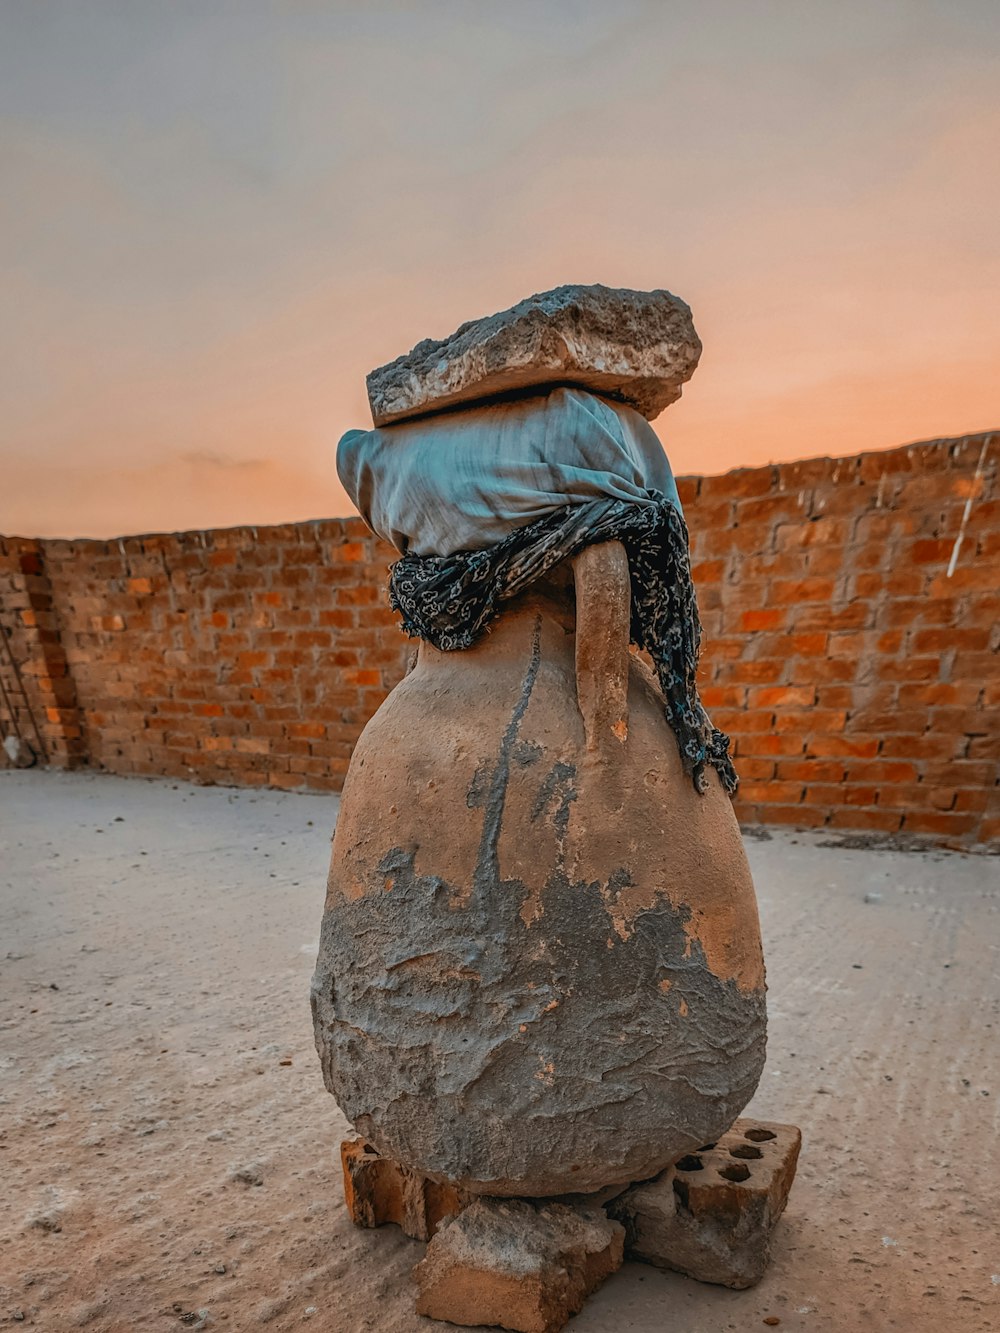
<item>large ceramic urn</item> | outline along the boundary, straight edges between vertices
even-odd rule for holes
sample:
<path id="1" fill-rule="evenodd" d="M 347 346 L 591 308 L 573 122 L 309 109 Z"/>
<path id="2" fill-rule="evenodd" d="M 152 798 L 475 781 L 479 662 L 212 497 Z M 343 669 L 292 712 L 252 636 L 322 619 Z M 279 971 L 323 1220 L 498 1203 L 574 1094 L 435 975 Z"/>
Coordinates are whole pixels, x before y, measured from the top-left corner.
<path id="1" fill-rule="evenodd" d="M 353 756 L 336 831 L 313 997 L 316 1037 L 327 1085 L 355 1127 L 376 1149 L 430 1176 L 486 1194 L 536 1196 L 583 1192 L 646 1178 L 727 1130 L 754 1092 L 765 1057 L 764 975 L 755 894 L 731 803 L 713 771 L 702 795 L 684 771 L 654 676 L 629 650 L 629 575 L 623 547 L 608 543 L 588 549 L 509 604 L 482 640 L 469 650 L 443 653 L 421 642 L 413 666 L 366 727 Z"/>

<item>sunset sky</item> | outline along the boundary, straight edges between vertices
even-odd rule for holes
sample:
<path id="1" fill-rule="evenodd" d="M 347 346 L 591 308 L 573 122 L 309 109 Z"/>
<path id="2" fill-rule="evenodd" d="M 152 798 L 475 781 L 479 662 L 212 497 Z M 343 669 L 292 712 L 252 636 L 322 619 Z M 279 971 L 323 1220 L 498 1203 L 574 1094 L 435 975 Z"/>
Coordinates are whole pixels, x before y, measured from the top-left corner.
<path id="1" fill-rule="evenodd" d="M 285 521 L 349 512 L 333 463 L 342 431 L 370 424 L 363 376 L 421 339 L 565 281 L 670 289 L 689 302 L 706 351 L 684 397 L 654 423 L 677 472 L 707 472 L 825 453 L 845 454 L 1000 426 L 1000 3 L 996 0 L 524 0 L 354 0 L 0 0 L 0 138 L 3 296 L 0 312 L 0 532 L 72 536 Z"/>

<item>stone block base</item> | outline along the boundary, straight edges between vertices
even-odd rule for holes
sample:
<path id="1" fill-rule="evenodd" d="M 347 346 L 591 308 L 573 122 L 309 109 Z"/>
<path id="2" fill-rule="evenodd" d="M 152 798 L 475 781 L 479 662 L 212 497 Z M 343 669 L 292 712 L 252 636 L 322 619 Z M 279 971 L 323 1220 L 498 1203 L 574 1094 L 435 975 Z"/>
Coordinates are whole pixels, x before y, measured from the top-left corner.
<path id="1" fill-rule="evenodd" d="M 362 1140 L 344 1140 L 341 1145 L 345 1200 L 352 1220 L 359 1227 L 374 1227 L 395 1222 L 410 1238 L 429 1241 L 443 1222 L 460 1212 L 472 1197 L 448 1184 L 438 1183 L 390 1158 L 381 1156 Z"/>
<path id="2" fill-rule="evenodd" d="M 741 1119 L 716 1142 L 686 1156 L 651 1181 L 634 1185 L 608 1205 L 608 1212 L 626 1227 L 628 1256 L 681 1272 L 697 1280 L 745 1289 L 760 1280 L 769 1262 L 771 1233 L 786 1204 L 795 1171 L 801 1143 L 800 1131 L 792 1126 Z"/>
<path id="3" fill-rule="evenodd" d="M 555 1333 L 581 1308 L 587 1296 L 622 1264 L 625 1232 L 618 1222 L 608 1219 L 601 1210 L 515 1200 L 477 1199 L 437 1232 L 413 1273 L 420 1292 L 416 1307 L 419 1314 L 465 1326 L 497 1326 L 522 1333 Z"/>

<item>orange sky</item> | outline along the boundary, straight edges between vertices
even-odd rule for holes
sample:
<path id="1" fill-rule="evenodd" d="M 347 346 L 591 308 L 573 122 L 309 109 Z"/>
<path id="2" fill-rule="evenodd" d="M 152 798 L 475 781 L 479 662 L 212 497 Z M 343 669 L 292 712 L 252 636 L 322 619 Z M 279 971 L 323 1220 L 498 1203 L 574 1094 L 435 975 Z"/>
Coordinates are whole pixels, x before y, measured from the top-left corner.
<path id="1" fill-rule="evenodd" d="M 562 281 L 670 288 L 690 303 L 706 352 L 682 399 L 655 422 L 677 472 L 709 471 L 824 453 L 842 454 L 1000 426 L 1000 6 L 989 0 L 847 0 L 828 6 L 788 0 L 708 0 L 697 6 L 661 0 L 512 0 L 499 7 L 452 0 L 403 3 L 272 0 L 116 4 L 100 0 L 5 0 L 0 80 L 4 310 L 0 311 L 0 532 L 89 535 L 300 519 L 349 511 L 334 471 L 335 442 L 346 427 L 368 424 L 364 372 L 428 337 Z"/>

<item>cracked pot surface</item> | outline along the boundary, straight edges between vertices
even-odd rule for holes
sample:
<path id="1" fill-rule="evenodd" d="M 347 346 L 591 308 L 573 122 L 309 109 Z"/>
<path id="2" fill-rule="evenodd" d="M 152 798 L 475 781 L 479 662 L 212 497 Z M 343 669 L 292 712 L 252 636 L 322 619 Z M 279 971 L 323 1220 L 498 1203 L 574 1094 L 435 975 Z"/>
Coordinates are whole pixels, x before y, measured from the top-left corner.
<path id="1" fill-rule="evenodd" d="M 449 655 L 421 643 L 415 666 L 369 723 L 352 758 L 334 845 L 313 997 L 316 1038 L 327 1086 L 355 1126 L 377 1149 L 428 1174 L 486 1194 L 535 1196 L 588 1191 L 653 1176 L 683 1153 L 718 1136 L 736 1119 L 756 1087 L 765 1056 L 764 968 L 753 888 L 731 803 L 714 774 L 701 797 L 684 774 L 653 676 L 614 639 L 629 597 L 621 566 L 598 569 L 588 551 L 590 585 L 576 573 L 581 623 L 593 630 L 579 646 L 568 570 L 513 602 L 483 643 Z"/>

